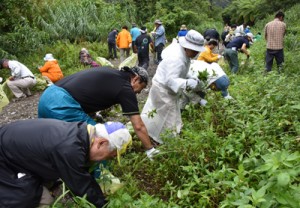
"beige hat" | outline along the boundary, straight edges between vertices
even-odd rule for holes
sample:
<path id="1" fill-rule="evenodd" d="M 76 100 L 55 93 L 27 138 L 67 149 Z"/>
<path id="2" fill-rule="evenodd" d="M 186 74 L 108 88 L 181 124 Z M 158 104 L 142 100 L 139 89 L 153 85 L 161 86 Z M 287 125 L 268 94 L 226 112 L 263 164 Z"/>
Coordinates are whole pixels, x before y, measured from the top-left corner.
<path id="1" fill-rule="evenodd" d="M 158 19 L 156 20 L 155 20 L 154 24 L 158 24 L 161 25 L 163 23 Z"/>
<path id="2" fill-rule="evenodd" d="M 204 43 L 204 39 L 202 35 L 198 32 L 194 30 L 189 30 L 186 35 L 187 36 L 181 37 L 179 37 L 179 44 L 183 47 L 192 50 L 200 52 L 205 50 L 204 46 L 203 48 Z"/>

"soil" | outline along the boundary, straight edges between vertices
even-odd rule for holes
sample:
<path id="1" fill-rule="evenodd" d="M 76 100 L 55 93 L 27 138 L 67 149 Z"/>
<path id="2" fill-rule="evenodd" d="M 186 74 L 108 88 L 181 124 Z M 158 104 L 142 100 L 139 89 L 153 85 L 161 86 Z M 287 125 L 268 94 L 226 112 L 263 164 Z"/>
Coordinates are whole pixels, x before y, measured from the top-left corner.
<path id="1" fill-rule="evenodd" d="M 10 123 L 14 121 L 21 120 L 32 119 L 37 118 L 37 111 L 38 103 L 40 96 L 43 92 L 32 92 L 33 95 L 31 96 L 14 102 L 12 101 L 6 106 L 3 108 L 1 113 L 0 114 L 0 125 Z M 146 101 L 151 83 L 152 78 L 154 75 L 157 67 L 158 66 L 154 64 L 152 56 L 151 58 L 150 56 L 150 61 L 148 70 L 149 76 L 149 83 L 146 89 L 144 89 L 141 93 L 137 95 L 139 101 Z M 120 65 L 119 64 L 119 60 L 111 60 L 111 63 L 116 66 Z M 117 116 L 122 117 L 122 115 L 118 113 Z M 113 120 L 119 120 L 115 118 L 114 118 Z"/>

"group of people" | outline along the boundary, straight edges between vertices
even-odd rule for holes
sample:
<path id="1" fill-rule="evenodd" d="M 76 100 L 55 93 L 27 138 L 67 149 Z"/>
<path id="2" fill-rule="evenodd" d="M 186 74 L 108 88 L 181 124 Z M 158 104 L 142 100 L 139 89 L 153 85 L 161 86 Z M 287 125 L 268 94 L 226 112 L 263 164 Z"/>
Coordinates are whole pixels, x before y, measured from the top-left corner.
<path id="1" fill-rule="evenodd" d="M 89 114 L 106 109 L 116 104 L 121 104 L 123 115 L 129 116 L 137 137 L 141 140 L 148 158 L 152 161 L 154 155 L 159 153 L 150 138 L 161 144 L 180 133 L 182 126 L 180 102 L 183 94 L 192 93 L 199 95 L 203 103 L 205 92 L 208 87 L 214 90 L 219 90 L 224 98 L 230 98 L 228 91 L 229 79 L 216 62 L 221 57 L 212 53 L 218 42 L 211 34 L 204 36 L 192 29 L 185 34 L 173 39 L 172 43 L 163 50 L 164 45 L 161 41 L 155 46 L 161 57 L 155 74 L 153 78 L 148 98 L 140 115 L 136 94 L 140 93 L 148 84 L 149 78 L 147 71 L 142 67 L 124 67 L 120 70 L 113 70 L 108 67 L 96 67 L 78 72 L 55 82 L 44 91 L 40 98 L 38 106 L 38 119 L 20 121 L 0 126 L 0 207 L 35 207 L 41 204 L 49 204 L 54 200 L 47 190 L 54 180 L 61 178 L 75 195 L 82 196 L 86 194 L 88 200 L 97 207 L 102 207 L 106 202 L 105 196 L 89 170 L 92 164 L 115 157 L 119 158 L 131 141 L 131 136 L 125 126 L 118 122 L 109 122 L 102 124 L 97 124 Z M 28 68 L 18 62 L 4 59 L 0 62 L 0 67 L 12 69 L 11 83 L 18 79 L 21 84 L 28 83 L 28 87 L 34 84 L 35 78 Z M 282 23 L 284 15 L 279 13 L 273 22 L 266 24 L 265 33 L 268 44 L 268 50 L 269 58 L 274 57 L 280 61 L 284 51 L 275 43 L 269 43 L 273 38 L 272 31 L 282 27 L 283 33 L 285 28 Z M 139 42 L 152 42 L 146 35 L 147 29 L 143 26 L 140 30 L 141 34 L 135 40 L 134 50 L 139 51 Z M 224 56 L 233 57 L 239 46 L 229 45 L 225 50 Z M 155 21 L 157 27 L 153 35 L 158 40 L 163 28 L 159 28 L 163 22 Z M 237 39 L 236 44 L 241 42 L 243 47 L 252 40 L 250 36 L 246 35 L 243 40 Z M 28 96 L 29 92 L 15 90 L 17 97 Z M 206 71 L 208 75 L 206 80 L 202 80 L 198 73 Z M 241 50 L 248 55 L 247 50 Z M 48 59 L 53 61 L 49 54 Z"/>
<path id="2" fill-rule="evenodd" d="M 108 35 L 107 41 L 108 45 L 109 57 L 116 60 L 117 58 L 117 48 L 120 52 L 120 62 L 124 61 L 130 54 L 130 50 L 131 50 L 138 55 L 138 61 L 139 61 L 138 65 L 143 67 L 147 69 L 149 65 L 149 48 L 156 53 L 155 58 L 155 63 L 158 64 L 162 61 L 161 55 L 162 51 L 166 43 L 165 29 L 161 22 L 158 18 L 154 23 L 155 27 L 153 31 L 151 31 L 149 36 L 146 26 L 143 26 L 139 29 L 136 24 L 132 22 L 132 27 L 130 31 L 126 25 L 124 25 L 119 33 L 117 29 L 113 29 Z"/>
<path id="3" fill-rule="evenodd" d="M 239 66 L 238 56 L 238 52 L 242 52 L 249 58 L 251 53 L 247 50 L 254 41 L 261 39 L 261 35 L 260 31 L 255 37 L 250 31 L 250 27 L 248 26 L 245 27 L 245 24 L 238 26 L 234 24 L 230 26 L 232 27 L 227 26 L 221 36 L 225 47 L 224 56 L 228 61 L 230 68 L 233 73 L 237 73 Z M 283 71 L 284 57 L 283 49 L 284 47 L 284 38 L 286 31 L 286 25 L 284 22 L 284 14 L 281 10 L 275 14 L 275 19 L 272 21 L 266 24 L 264 29 L 265 39 L 267 42 L 265 61 L 266 62 L 265 69 L 266 72 L 271 72 L 274 58 L 276 60 L 278 71 L 279 73 Z"/>

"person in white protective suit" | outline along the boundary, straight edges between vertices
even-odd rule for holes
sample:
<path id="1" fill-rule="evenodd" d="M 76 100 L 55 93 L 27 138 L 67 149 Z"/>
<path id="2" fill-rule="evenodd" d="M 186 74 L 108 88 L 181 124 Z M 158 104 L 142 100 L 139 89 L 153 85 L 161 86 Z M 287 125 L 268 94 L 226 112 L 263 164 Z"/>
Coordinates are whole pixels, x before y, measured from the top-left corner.
<path id="1" fill-rule="evenodd" d="M 230 84 L 229 78 L 220 66 L 219 64 L 214 62 L 210 64 L 204 61 L 199 60 L 195 60 L 191 63 L 188 75 L 190 77 L 199 78 L 200 80 L 204 82 L 206 88 L 202 91 L 196 93 L 194 92 L 188 92 L 184 90 L 180 103 L 181 107 L 181 109 L 184 109 L 185 105 L 189 103 L 190 102 L 194 104 L 199 103 L 203 106 L 208 102 L 204 98 L 206 94 L 207 88 L 209 88 L 212 90 L 216 91 L 220 91 L 222 96 L 226 99 L 232 99 L 228 91 L 228 88 Z M 200 77 L 204 77 L 202 79 L 198 77 L 200 73 L 204 74 Z"/>
<path id="2" fill-rule="evenodd" d="M 180 95 L 184 89 L 198 90 L 205 85 L 196 78 L 188 78 L 188 74 L 191 58 L 194 58 L 201 51 L 205 50 L 204 46 L 204 38 L 200 33 L 194 30 L 190 30 L 184 37 L 179 37 L 178 42 L 175 38 L 172 43 L 162 52 L 162 57 L 163 59 L 158 66 L 156 73 L 152 80 L 152 84 L 147 101 L 142 111 L 141 117 L 148 131 L 150 137 L 158 143 L 164 143 L 160 137 L 161 133 L 167 132 L 166 130 L 170 131 L 176 135 L 181 130 L 182 124 L 179 101 Z"/>

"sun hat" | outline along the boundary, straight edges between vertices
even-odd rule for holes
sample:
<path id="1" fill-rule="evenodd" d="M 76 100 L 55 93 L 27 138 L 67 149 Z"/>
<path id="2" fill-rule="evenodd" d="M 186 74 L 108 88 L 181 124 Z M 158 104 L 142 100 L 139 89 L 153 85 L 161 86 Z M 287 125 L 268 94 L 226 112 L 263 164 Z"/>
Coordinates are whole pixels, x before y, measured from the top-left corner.
<path id="1" fill-rule="evenodd" d="M 144 26 L 142 26 L 140 30 L 141 33 L 147 33 L 147 28 Z"/>
<path id="2" fill-rule="evenodd" d="M 44 61 L 48 61 L 55 60 L 52 54 L 50 53 L 49 53 L 45 55 L 44 60 Z"/>
<path id="3" fill-rule="evenodd" d="M 184 24 L 182 25 L 181 26 L 180 30 L 187 30 L 186 24 L 185 26 Z"/>
<path id="4" fill-rule="evenodd" d="M 133 73 L 134 73 L 140 77 L 142 82 L 146 82 L 144 83 L 148 84 L 149 77 L 148 72 L 142 67 L 136 66 L 132 68 L 131 68 Z"/>
<path id="5" fill-rule="evenodd" d="M 132 138 L 126 126 L 119 122 L 107 122 L 103 124 L 96 124 L 95 127 L 96 136 L 108 139 L 112 148 L 117 150 L 117 156 L 118 162 L 120 165 L 120 160 L 121 154 L 125 153 L 127 148 L 132 142 Z"/>
<path id="6" fill-rule="evenodd" d="M 183 47 L 192 50 L 200 52 L 205 50 L 204 46 L 203 48 L 204 43 L 204 39 L 202 35 L 198 32 L 194 30 L 189 30 L 186 35 L 187 36 L 181 37 L 179 37 L 179 44 Z"/>
<path id="7" fill-rule="evenodd" d="M 154 23 L 154 24 L 158 24 L 161 25 L 163 23 L 158 19 L 156 19 Z"/>

